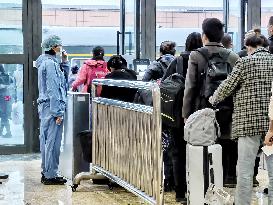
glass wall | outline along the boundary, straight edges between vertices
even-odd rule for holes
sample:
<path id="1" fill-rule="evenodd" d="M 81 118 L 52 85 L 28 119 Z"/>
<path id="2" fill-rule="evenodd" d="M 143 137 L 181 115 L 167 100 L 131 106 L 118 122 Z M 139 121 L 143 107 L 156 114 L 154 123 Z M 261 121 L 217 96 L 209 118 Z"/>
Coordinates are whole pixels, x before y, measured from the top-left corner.
<path id="1" fill-rule="evenodd" d="M 266 36 L 268 36 L 267 27 L 270 16 L 273 16 L 273 1 L 271 0 L 261 0 L 261 23 L 262 33 Z"/>
<path id="2" fill-rule="evenodd" d="M 43 28 L 43 39 L 48 36 L 54 34 L 60 36 L 63 41 L 63 47 L 67 52 L 70 59 L 75 58 L 90 58 L 90 53 L 93 47 L 98 45 L 104 47 L 106 59 L 110 56 L 116 53 L 117 31 L 120 30 L 120 0 L 103 0 L 99 1 L 95 0 L 70 0 L 72 1 L 61 0 L 57 1 L 53 0 L 42 0 L 43 10 L 42 14 Z"/>
<path id="3" fill-rule="evenodd" d="M 0 54 L 22 54 L 23 52 L 23 41 L 22 20 L 22 0 L 2 0 L 0 3 L 0 26 L 1 24 L 0 33 Z"/>
<path id="4" fill-rule="evenodd" d="M 24 144 L 24 125 L 23 102 L 23 65 L 19 64 L 0 64 L 0 120 L 1 118 L 0 125 L 0 145 L 17 145 Z"/>
<path id="5" fill-rule="evenodd" d="M 184 50 L 185 44 L 186 39 L 189 34 L 194 31 L 201 32 L 202 23 L 205 18 L 214 17 L 218 18 L 223 21 L 223 0 L 208 0 L 204 1 L 198 0 L 167 0 L 156 0 L 157 6 L 157 11 L 156 24 L 157 28 L 156 32 L 157 34 L 156 38 L 157 50 L 158 53 L 158 48 L 161 42 L 167 40 L 171 40 L 176 42 L 178 46 L 178 51 L 180 52 Z"/>
<path id="6" fill-rule="evenodd" d="M 240 10 L 241 6 L 241 0 L 229 0 L 228 3 L 229 3 L 228 26 L 228 32 L 231 36 L 233 41 L 233 49 L 236 53 L 237 52 L 241 50 L 241 24 L 240 26 L 241 20 L 241 16 L 240 18 L 241 12 Z"/>

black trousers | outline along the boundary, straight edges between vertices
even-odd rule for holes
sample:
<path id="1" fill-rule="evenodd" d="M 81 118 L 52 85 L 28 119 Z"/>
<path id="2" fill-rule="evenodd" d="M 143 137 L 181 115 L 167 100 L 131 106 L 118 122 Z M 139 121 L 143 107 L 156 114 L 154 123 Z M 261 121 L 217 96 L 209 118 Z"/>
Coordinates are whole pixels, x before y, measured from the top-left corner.
<path id="1" fill-rule="evenodd" d="M 218 143 L 222 146 L 222 157 L 223 171 L 224 183 L 228 183 L 232 181 L 232 182 L 236 182 L 236 168 L 238 156 L 238 148 L 237 141 L 236 141 L 229 139 L 218 139 Z"/>
<path id="2" fill-rule="evenodd" d="M 174 178 L 175 186 L 176 197 L 183 198 L 185 197 L 185 194 L 187 190 L 186 175 L 186 143 L 184 140 L 184 128 L 182 127 L 180 128 L 172 128 L 172 132 L 173 140 L 171 141 L 170 148 L 172 158 L 173 170 L 173 174 Z"/>

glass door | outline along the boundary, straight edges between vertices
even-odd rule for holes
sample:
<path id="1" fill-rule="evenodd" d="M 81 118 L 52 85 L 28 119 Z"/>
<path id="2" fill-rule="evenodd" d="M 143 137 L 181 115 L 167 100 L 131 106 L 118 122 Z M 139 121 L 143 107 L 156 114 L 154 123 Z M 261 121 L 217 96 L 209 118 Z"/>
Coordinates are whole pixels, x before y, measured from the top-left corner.
<path id="1" fill-rule="evenodd" d="M 0 22 L 1 26 L 0 33 L 0 146 L 16 146 L 25 145 L 24 132 L 24 99 L 23 95 L 24 79 L 24 49 L 23 26 L 23 0 L 2 0 L 0 3 Z"/>
<path id="2" fill-rule="evenodd" d="M 39 0 L 0 0 L 0 22 L 1 26 L 0 31 L 0 154 L 23 153 L 38 150 L 38 128 L 37 111 L 35 106 L 37 86 L 35 82 L 35 70 L 32 66 L 32 62 L 34 58 L 37 58 L 39 52 L 39 48 L 36 40 L 39 39 L 39 29 L 36 30 L 39 18 Z"/>

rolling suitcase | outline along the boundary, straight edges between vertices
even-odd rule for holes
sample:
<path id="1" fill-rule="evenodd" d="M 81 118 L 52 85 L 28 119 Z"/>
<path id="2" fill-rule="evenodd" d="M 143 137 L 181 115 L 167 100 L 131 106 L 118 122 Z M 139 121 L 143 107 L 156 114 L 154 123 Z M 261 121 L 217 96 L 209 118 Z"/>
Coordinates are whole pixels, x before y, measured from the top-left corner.
<path id="1" fill-rule="evenodd" d="M 195 146 L 187 144 L 186 160 L 187 196 L 188 205 L 205 205 L 205 196 L 208 189 L 211 184 L 216 185 L 214 187 L 223 188 L 223 179 L 222 156 L 222 149 L 221 145 L 217 144 L 206 146 Z M 219 205 L 222 203 L 217 203 Z"/>

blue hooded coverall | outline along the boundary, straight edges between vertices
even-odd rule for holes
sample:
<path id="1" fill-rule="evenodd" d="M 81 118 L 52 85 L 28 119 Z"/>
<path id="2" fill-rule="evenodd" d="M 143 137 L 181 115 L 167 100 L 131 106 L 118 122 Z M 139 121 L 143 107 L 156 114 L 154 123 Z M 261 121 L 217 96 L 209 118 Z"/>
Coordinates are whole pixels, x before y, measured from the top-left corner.
<path id="1" fill-rule="evenodd" d="M 64 73 L 60 70 L 60 65 L 56 57 L 48 54 L 43 54 L 36 60 L 38 71 L 38 81 L 39 97 L 37 101 L 38 103 L 38 110 L 40 121 L 40 149 L 42 157 L 42 172 L 47 179 L 53 178 L 57 177 L 57 173 L 58 169 L 61 143 L 63 127 L 63 122 L 59 125 L 56 124 L 56 118 L 64 116 L 66 105 L 66 85 Z"/>

